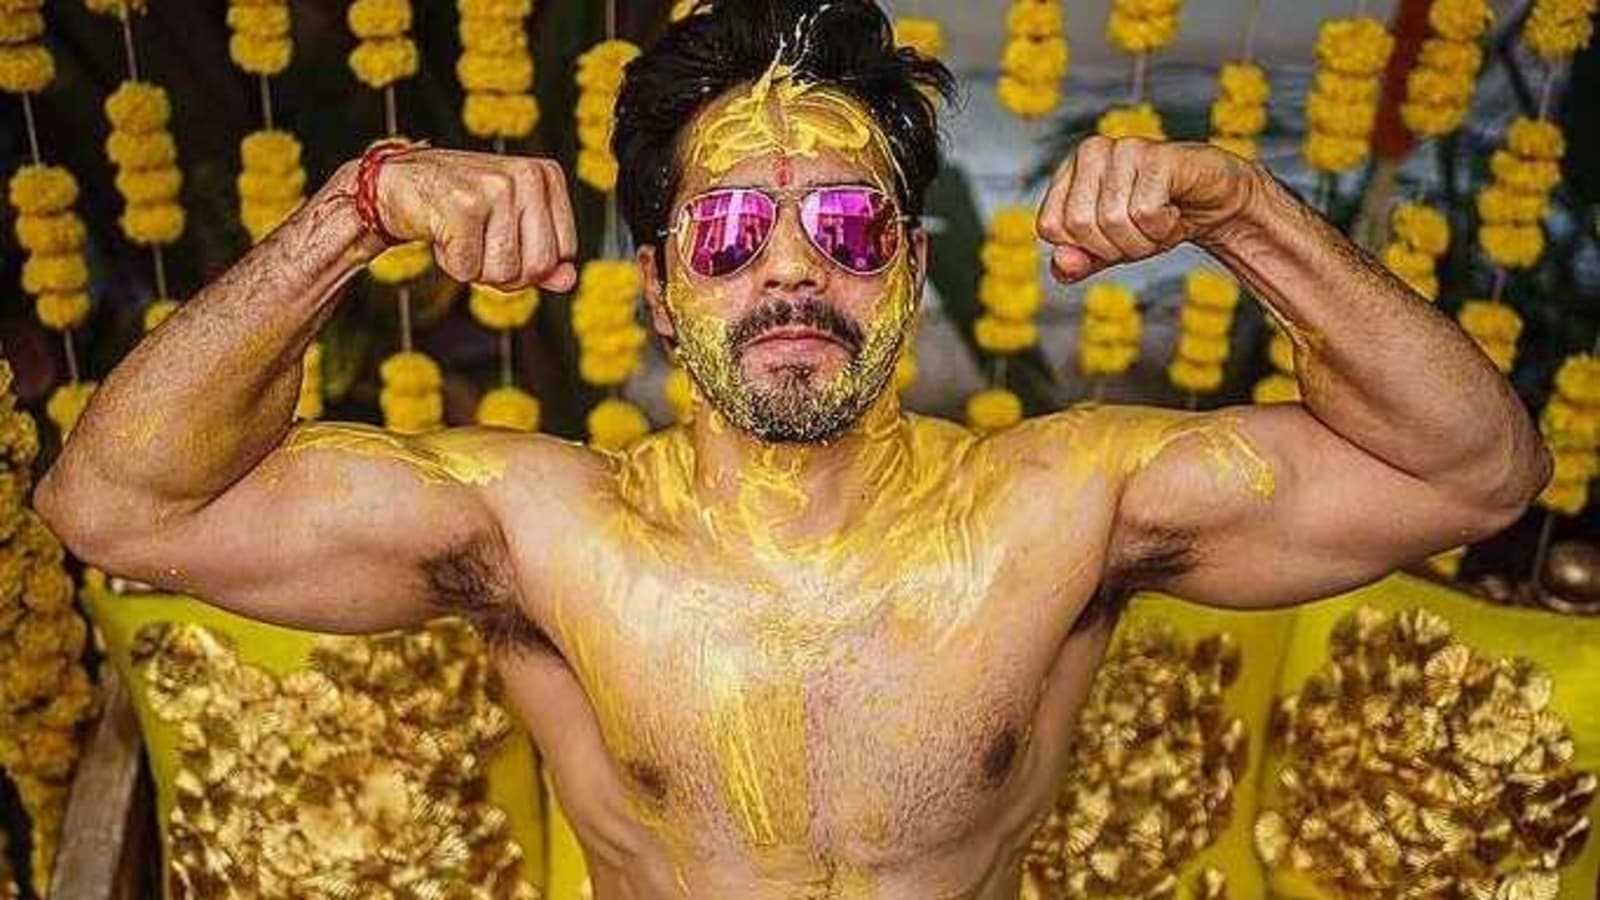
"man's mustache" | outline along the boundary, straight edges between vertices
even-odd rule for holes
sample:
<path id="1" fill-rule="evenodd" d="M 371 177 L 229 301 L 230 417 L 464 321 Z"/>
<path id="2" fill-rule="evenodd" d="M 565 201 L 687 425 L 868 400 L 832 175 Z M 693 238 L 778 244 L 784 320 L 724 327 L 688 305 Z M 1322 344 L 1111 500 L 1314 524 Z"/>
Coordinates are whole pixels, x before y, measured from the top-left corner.
<path id="1" fill-rule="evenodd" d="M 862 328 L 855 322 L 833 307 L 814 297 L 797 301 L 775 300 L 762 304 L 742 317 L 730 330 L 730 343 L 737 352 L 768 331 L 778 327 L 799 326 L 813 328 L 835 337 L 853 353 L 859 352 L 864 339 Z"/>

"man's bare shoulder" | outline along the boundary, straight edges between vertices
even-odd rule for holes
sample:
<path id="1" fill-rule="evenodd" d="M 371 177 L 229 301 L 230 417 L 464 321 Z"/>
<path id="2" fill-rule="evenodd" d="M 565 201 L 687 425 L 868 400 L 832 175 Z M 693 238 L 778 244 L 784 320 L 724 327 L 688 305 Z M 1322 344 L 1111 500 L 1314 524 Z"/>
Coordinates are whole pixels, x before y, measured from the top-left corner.
<path id="1" fill-rule="evenodd" d="M 1082 403 L 1057 412 L 1032 418 L 1014 427 L 994 433 L 990 439 L 997 451 L 1015 458 L 1019 464 L 1041 465 L 1078 480 L 1100 474 L 1115 481 L 1145 465 L 1171 443 L 1201 429 L 1200 418 L 1180 411 L 1145 406 Z"/>

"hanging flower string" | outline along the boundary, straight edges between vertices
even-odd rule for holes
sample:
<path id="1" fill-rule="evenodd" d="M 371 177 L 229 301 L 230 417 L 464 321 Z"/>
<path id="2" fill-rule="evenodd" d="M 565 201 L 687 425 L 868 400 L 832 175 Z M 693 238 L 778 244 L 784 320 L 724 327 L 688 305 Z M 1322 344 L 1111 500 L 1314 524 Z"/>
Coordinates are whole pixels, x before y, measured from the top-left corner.
<path id="1" fill-rule="evenodd" d="M 1466 301 L 1459 310 L 1457 316 L 1458 323 L 1484 351 L 1502 373 L 1509 373 L 1514 365 L 1517 349 L 1517 342 L 1523 329 L 1521 317 L 1508 305 L 1497 300 L 1474 299 Z"/>
<path id="2" fill-rule="evenodd" d="M 1295 375 L 1294 352 L 1291 340 L 1274 324 L 1268 346 L 1268 356 L 1273 372 L 1262 378 L 1253 388 L 1252 397 L 1254 403 L 1263 404 L 1298 402 L 1301 398 L 1298 381 Z"/>
<path id="3" fill-rule="evenodd" d="M 1081 374 L 1095 380 L 1096 400 L 1106 378 L 1119 376 L 1127 372 L 1139 356 L 1142 338 L 1141 318 L 1133 291 L 1123 284 L 1102 281 L 1089 286 L 1084 295 L 1084 318 L 1079 336 L 1078 353 L 1078 367 Z"/>
<path id="4" fill-rule="evenodd" d="M 1396 206 L 1391 217 L 1391 240 L 1382 255 L 1386 266 L 1416 291 L 1430 301 L 1437 300 L 1439 286 L 1436 271 L 1438 260 L 1447 252 L 1450 242 L 1450 231 L 1447 219 L 1440 211 L 1421 203 L 1405 202 Z"/>
<path id="5" fill-rule="evenodd" d="M 457 64 L 457 76 L 465 92 L 461 118 L 467 131 L 476 137 L 497 140 L 526 138 L 538 124 L 540 111 L 532 91 L 534 64 L 528 48 L 525 20 L 531 12 L 532 0 L 458 0 L 459 32 L 463 50 Z"/>
<path id="6" fill-rule="evenodd" d="M 968 399 L 967 420 L 973 428 L 984 431 L 1012 426 L 1022 419 L 1022 400 L 1006 388 L 1004 376 L 1005 359 L 1038 344 L 1038 328 L 1033 319 L 1042 305 L 1044 293 L 1040 278 L 1040 257 L 1034 209 L 1023 206 L 1002 207 L 991 217 L 980 255 L 983 271 L 978 298 L 985 312 L 973 323 L 976 346 L 996 358 L 992 386 Z"/>
<path id="7" fill-rule="evenodd" d="M 1569 516 L 1580 514 L 1587 504 L 1589 484 L 1600 470 L 1600 457 L 1596 454 L 1600 445 L 1600 359 L 1593 355 L 1583 354 L 1568 357 L 1557 372 L 1554 390 L 1540 417 L 1541 429 L 1554 458 L 1554 470 L 1551 481 L 1539 498 L 1540 505 L 1553 512 Z"/>
<path id="8" fill-rule="evenodd" d="M 1380 81 L 1395 41 L 1379 20 L 1364 16 L 1330 19 L 1321 25 L 1315 46 L 1317 69 L 1306 107 L 1307 133 L 1302 150 L 1309 167 L 1330 174 L 1349 170 L 1364 161 L 1370 153 L 1371 135 L 1376 122 Z"/>
<path id="9" fill-rule="evenodd" d="M 580 146 L 576 170 L 579 179 L 599 191 L 611 192 L 616 184 L 618 164 L 610 149 L 614 120 L 614 108 L 622 82 L 624 67 L 640 54 L 640 48 L 627 40 L 609 39 L 598 44 L 580 56 L 577 63 L 576 83 L 580 93 L 574 110 Z"/>
<path id="10" fill-rule="evenodd" d="M 1257 138 L 1267 125 L 1267 105 L 1272 91 L 1263 69 L 1253 62 L 1246 60 L 1224 64 L 1218 75 L 1218 93 L 1210 108 L 1209 117 L 1211 132 L 1210 143 L 1246 159 L 1254 160 L 1257 155 Z"/>
<path id="11" fill-rule="evenodd" d="M 642 410 L 615 394 L 618 388 L 639 369 L 647 334 L 635 318 L 642 287 L 637 266 L 629 261 L 599 259 L 584 265 L 572 307 L 572 322 L 579 346 L 579 377 L 590 385 L 611 389 L 612 394 L 589 413 L 587 424 L 592 444 L 603 449 L 618 449 L 649 431 L 650 425 Z"/>
<path id="12" fill-rule="evenodd" d="M 1167 367 L 1168 378 L 1174 386 L 1190 395 L 1192 407 L 1195 395 L 1212 393 L 1220 388 L 1230 348 L 1229 335 L 1240 294 L 1237 283 L 1230 277 L 1214 270 L 1201 268 L 1190 271 L 1185 277 L 1185 294 L 1180 313 L 1179 337 L 1174 357 Z"/>
<path id="13" fill-rule="evenodd" d="M 1493 11 L 1485 0 L 1433 0 L 1427 13 L 1431 35 L 1422 42 L 1416 66 L 1407 75 L 1405 94 L 1400 110 L 1402 121 L 1409 130 L 1421 137 L 1436 137 L 1448 134 L 1459 128 L 1469 110 L 1477 76 L 1483 61 L 1482 39 L 1493 19 Z"/>
<path id="14" fill-rule="evenodd" d="M 1031 120 L 1050 114 L 1058 107 L 1061 97 L 1061 83 L 1068 69 L 1070 55 L 1064 31 L 1065 14 L 1060 0 L 1014 0 L 1006 17 L 1007 38 L 1001 59 L 1001 74 L 997 84 L 997 98 L 1002 107 L 1022 119 Z"/>
<path id="15" fill-rule="evenodd" d="M 1160 115 L 1151 103 L 1146 102 L 1146 76 L 1151 55 L 1170 45 L 1177 33 L 1182 0 L 1113 0 L 1106 27 L 1106 35 L 1115 48 L 1134 56 L 1129 105 L 1110 107 L 1096 122 L 1096 133 L 1109 138 L 1138 137 L 1156 141 L 1165 140 L 1166 136 Z"/>
<path id="16" fill-rule="evenodd" d="M 1559 127 L 1549 121 L 1517 117 L 1507 130 L 1505 147 L 1496 151 L 1490 159 L 1491 181 L 1478 192 L 1476 203 L 1480 221 L 1478 242 L 1485 255 L 1494 265 L 1503 269 L 1520 269 L 1532 267 L 1543 253 L 1544 236 L 1541 224 L 1547 211 L 1549 194 L 1560 180 L 1560 161 L 1564 153 L 1565 143 Z"/>

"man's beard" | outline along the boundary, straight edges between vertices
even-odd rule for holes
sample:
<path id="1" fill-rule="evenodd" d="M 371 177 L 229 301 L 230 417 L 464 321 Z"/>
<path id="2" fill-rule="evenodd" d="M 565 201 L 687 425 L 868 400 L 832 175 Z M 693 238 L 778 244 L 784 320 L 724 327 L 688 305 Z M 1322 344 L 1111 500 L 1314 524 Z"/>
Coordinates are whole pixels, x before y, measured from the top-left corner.
<path id="1" fill-rule="evenodd" d="M 833 440 L 852 426 L 882 393 L 892 377 L 906 321 L 892 311 L 865 329 L 819 299 L 809 298 L 796 302 L 777 300 L 766 302 L 730 326 L 680 315 L 677 330 L 679 356 L 711 406 L 736 427 L 767 443 L 823 443 Z M 812 364 L 787 363 L 768 373 L 769 382 L 756 386 L 744 373 L 742 360 L 752 341 L 773 328 L 794 325 L 810 327 L 835 337 L 849 352 L 849 359 L 839 372 L 824 381 Z"/>

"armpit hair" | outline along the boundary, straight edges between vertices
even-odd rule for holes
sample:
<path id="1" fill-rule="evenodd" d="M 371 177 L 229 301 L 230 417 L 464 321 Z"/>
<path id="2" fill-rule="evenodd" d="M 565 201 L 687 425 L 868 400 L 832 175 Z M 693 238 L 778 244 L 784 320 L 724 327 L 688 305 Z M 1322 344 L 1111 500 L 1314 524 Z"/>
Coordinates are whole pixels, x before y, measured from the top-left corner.
<path id="1" fill-rule="evenodd" d="M 430 605 L 444 615 L 459 616 L 473 625 L 491 651 L 506 652 L 555 651 L 555 647 L 539 626 L 529 619 L 521 607 L 504 548 L 490 536 L 468 538 L 422 562 L 421 567 Z"/>
<path id="2" fill-rule="evenodd" d="M 1114 625 L 1131 595 L 1137 590 L 1160 586 L 1193 569 L 1196 559 L 1196 534 L 1187 530 L 1157 527 L 1144 528 L 1132 539 L 1124 541 L 1113 559 L 1109 560 L 1105 578 L 1073 624 L 1072 631 L 1077 632 L 1104 625 Z"/>

